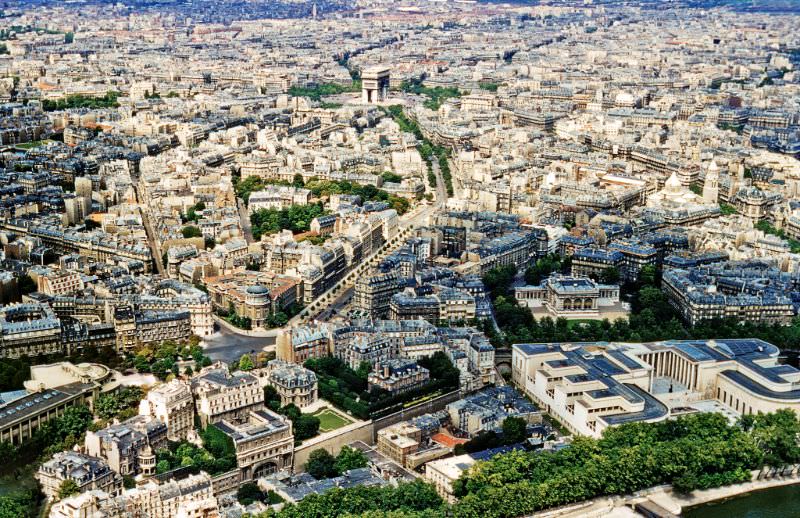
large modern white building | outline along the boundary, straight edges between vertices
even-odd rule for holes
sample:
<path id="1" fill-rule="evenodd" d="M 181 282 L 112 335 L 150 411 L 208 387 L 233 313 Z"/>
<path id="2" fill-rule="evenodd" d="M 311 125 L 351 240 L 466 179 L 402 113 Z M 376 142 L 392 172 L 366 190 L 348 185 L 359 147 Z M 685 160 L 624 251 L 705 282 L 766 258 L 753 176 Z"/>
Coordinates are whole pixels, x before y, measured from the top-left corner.
<path id="1" fill-rule="evenodd" d="M 759 339 L 669 341 L 638 344 L 604 343 L 546 344 L 517 344 L 513 346 L 512 361 L 513 380 L 525 392 L 573 432 L 598 437 L 605 428 L 628 422 L 641 421 L 652 422 L 665 419 L 688 408 L 710 408 L 708 404 L 732 414 L 751 414 L 789 408 L 800 410 L 800 370 L 778 363 L 779 348 Z"/>

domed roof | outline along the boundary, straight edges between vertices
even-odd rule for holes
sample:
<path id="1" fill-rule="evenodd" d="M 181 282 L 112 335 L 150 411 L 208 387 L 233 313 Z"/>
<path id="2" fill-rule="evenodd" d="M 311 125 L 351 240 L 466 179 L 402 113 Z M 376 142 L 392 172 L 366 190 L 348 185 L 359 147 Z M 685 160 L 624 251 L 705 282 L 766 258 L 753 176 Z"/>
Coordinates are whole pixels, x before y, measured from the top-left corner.
<path id="1" fill-rule="evenodd" d="M 265 295 L 269 293 L 269 290 L 265 287 L 261 285 L 254 285 L 250 286 L 246 289 L 246 293 L 250 295 Z"/>
<path id="2" fill-rule="evenodd" d="M 666 190 L 673 192 L 681 190 L 682 186 L 675 172 L 673 172 L 669 179 L 666 182 L 665 186 Z"/>

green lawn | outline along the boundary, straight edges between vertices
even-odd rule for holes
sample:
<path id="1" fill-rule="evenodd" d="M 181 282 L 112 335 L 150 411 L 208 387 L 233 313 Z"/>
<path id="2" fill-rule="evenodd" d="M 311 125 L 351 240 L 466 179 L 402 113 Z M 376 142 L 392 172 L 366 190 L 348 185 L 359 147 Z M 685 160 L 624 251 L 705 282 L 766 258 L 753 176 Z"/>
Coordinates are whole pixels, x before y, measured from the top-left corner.
<path id="1" fill-rule="evenodd" d="M 27 150 L 39 147 L 49 142 L 49 140 L 37 140 L 39 141 L 34 141 L 23 143 L 16 144 L 15 147 L 22 149 Z"/>
<path id="2" fill-rule="evenodd" d="M 324 408 L 312 414 L 320 419 L 320 432 L 325 433 L 350 424 L 353 421 L 347 419 L 327 408 Z"/>
<path id="3" fill-rule="evenodd" d="M 577 326 L 595 321 L 592 319 L 576 319 L 574 320 L 569 320 L 567 325 L 568 329 L 571 329 Z"/>

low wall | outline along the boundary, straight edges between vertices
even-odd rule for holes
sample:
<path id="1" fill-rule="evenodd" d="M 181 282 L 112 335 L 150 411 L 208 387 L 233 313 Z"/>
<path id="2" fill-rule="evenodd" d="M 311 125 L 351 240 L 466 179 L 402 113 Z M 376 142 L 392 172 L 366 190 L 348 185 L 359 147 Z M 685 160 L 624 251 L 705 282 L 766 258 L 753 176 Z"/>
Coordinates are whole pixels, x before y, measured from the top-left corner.
<path id="1" fill-rule="evenodd" d="M 234 469 L 234 470 L 214 476 L 211 480 L 213 494 L 216 497 L 226 493 L 235 492 L 238 488 L 242 481 L 241 478 L 241 473 L 239 469 Z"/>
<path id="2" fill-rule="evenodd" d="M 373 444 L 373 421 L 361 421 L 346 426 L 320 435 L 306 441 L 294 449 L 293 467 L 295 472 L 303 471 L 305 465 L 311 452 L 321 448 L 326 450 L 333 455 L 338 454 L 342 447 L 356 441 L 361 441 L 368 444 Z"/>
<path id="3" fill-rule="evenodd" d="M 304 466 L 313 450 L 321 448 L 326 450 L 333 455 L 338 454 L 342 447 L 356 441 L 360 441 L 373 446 L 377 440 L 377 431 L 397 423 L 425 414 L 442 410 L 450 403 L 461 398 L 461 390 L 456 390 L 428 401 L 372 421 L 359 421 L 338 429 L 322 434 L 307 441 L 295 448 L 294 454 L 293 465 L 295 472 L 302 471 Z"/>

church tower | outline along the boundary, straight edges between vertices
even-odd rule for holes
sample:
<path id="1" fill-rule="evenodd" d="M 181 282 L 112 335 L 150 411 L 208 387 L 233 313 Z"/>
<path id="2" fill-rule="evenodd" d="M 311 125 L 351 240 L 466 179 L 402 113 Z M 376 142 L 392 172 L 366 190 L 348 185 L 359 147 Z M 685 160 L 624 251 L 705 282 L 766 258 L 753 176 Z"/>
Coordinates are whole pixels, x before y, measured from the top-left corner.
<path id="1" fill-rule="evenodd" d="M 703 199 L 705 203 L 714 204 L 718 203 L 719 185 L 719 167 L 713 159 L 707 170 L 703 190 Z"/>

